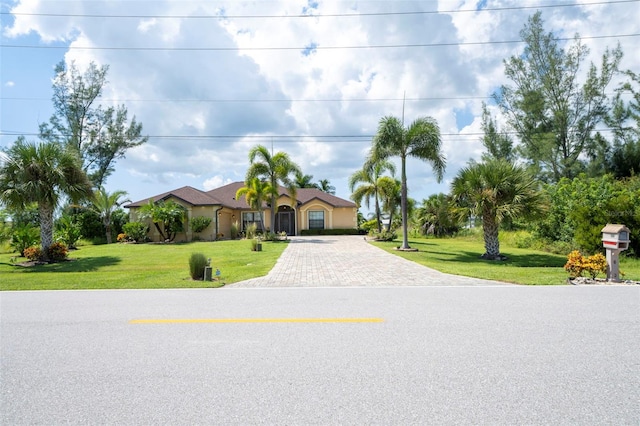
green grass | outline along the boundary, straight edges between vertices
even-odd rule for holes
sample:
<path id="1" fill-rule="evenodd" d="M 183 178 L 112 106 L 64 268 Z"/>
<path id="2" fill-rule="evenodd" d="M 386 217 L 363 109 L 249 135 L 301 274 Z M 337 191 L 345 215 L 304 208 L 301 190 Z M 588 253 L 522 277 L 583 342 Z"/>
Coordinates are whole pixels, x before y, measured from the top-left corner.
<path id="1" fill-rule="evenodd" d="M 87 289 L 186 288 L 201 287 L 214 287 L 265 275 L 274 265 L 282 252 L 287 246 L 286 242 L 262 242 L 262 252 L 252 252 L 249 240 L 236 240 L 234 241 L 200 242 L 177 244 L 129 244 L 87 245 L 70 252 L 71 261 L 30 267 L 22 267 L 10 262 L 16 254 L 0 254 L 0 290 Z M 221 282 L 192 281 L 189 274 L 189 256 L 195 252 L 200 252 L 212 260 L 212 267 L 221 269 Z M 24 262 L 25 258 L 18 258 L 15 262 Z"/>
<path id="2" fill-rule="evenodd" d="M 400 241 L 373 243 L 389 252 L 402 257 L 445 273 L 529 285 L 552 285 L 565 284 L 568 276 L 563 267 L 567 260 L 566 256 L 528 249 L 513 248 L 501 242 L 501 253 L 508 257 L 507 261 L 490 261 L 484 260 L 479 257 L 485 251 L 482 239 L 472 236 L 453 238 L 409 238 L 410 246 L 419 250 L 418 252 L 402 252 L 394 249 L 400 245 Z M 625 279 L 640 280 L 640 260 L 622 258 L 620 268 L 625 274 Z"/>

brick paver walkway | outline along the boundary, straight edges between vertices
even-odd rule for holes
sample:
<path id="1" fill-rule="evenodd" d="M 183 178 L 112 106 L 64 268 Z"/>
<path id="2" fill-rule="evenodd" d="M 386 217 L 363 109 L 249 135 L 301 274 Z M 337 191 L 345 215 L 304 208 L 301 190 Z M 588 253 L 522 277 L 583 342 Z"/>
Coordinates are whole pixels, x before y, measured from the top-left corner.
<path id="1" fill-rule="evenodd" d="M 464 277 L 442 273 L 386 252 L 368 242 L 361 236 L 316 236 L 312 237 L 293 237 L 274 267 L 267 276 L 236 283 L 229 286 L 234 288 L 257 287 L 343 287 L 424 286 L 467 286 L 510 285 L 500 282 Z"/>

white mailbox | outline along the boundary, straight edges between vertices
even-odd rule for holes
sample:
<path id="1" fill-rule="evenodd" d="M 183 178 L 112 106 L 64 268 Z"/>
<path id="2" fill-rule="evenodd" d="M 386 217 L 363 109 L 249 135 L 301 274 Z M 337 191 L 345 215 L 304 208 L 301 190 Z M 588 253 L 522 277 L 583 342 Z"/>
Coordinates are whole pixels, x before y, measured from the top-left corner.
<path id="1" fill-rule="evenodd" d="M 623 250 L 628 250 L 630 230 L 626 226 L 619 224 L 608 224 L 601 230 L 602 234 L 602 240 L 604 248 Z"/>
<path id="2" fill-rule="evenodd" d="M 619 224 L 607 224 L 602 230 L 602 240 L 603 246 L 606 250 L 607 270 L 607 280 L 613 282 L 619 282 L 619 254 L 620 252 L 628 249 L 630 238 L 630 231 L 626 226 Z"/>

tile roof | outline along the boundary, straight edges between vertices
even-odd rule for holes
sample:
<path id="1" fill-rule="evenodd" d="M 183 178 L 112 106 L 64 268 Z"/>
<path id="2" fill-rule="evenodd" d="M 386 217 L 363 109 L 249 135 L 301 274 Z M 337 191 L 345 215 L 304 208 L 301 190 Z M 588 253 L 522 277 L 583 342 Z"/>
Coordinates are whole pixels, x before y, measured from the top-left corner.
<path id="1" fill-rule="evenodd" d="M 137 207 L 148 204 L 150 200 L 158 201 L 167 199 L 172 196 L 182 200 L 194 206 L 199 205 L 221 205 L 233 209 L 248 209 L 248 206 L 243 196 L 240 200 L 235 200 L 235 195 L 238 189 L 244 186 L 245 182 L 234 182 L 206 192 L 187 186 L 161 194 L 142 200 L 125 205 L 126 208 Z M 322 201 L 334 207 L 351 207 L 355 208 L 356 204 L 352 202 L 314 188 L 298 188 L 296 192 L 296 197 L 299 204 L 303 205 L 317 199 Z M 280 195 L 288 196 L 288 191 L 283 187 L 279 187 L 279 191 Z"/>
<path id="2" fill-rule="evenodd" d="M 170 191 L 142 200 L 131 203 L 124 206 L 125 208 L 140 207 L 147 204 L 152 200 L 156 201 L 166 200 L 173 196 L 193 206 L 200 205 L 221 205 L 222 203 L 220 200 L 202 191 L 190 186 L 185 186 L 171 191 Z"/>

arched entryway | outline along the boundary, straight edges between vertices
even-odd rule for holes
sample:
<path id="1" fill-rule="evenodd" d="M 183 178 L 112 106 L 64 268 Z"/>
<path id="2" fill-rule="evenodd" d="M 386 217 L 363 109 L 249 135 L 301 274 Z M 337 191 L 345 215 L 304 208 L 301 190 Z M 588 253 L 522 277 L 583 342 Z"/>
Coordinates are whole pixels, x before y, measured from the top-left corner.
<path id="1" fill-rule="evenodd" d="M 280 205 L 278 209 L 276 216 L 275 225 L 275 232 L 277 233 L 284 232 L 288 235 L 295 235 L 295 210 L 291 207 L 287 205 Z"/>

